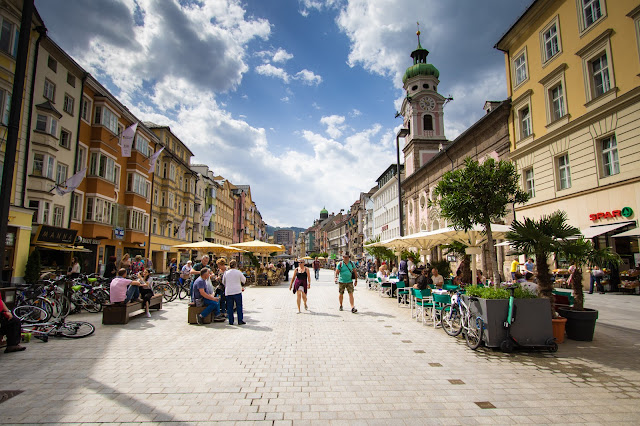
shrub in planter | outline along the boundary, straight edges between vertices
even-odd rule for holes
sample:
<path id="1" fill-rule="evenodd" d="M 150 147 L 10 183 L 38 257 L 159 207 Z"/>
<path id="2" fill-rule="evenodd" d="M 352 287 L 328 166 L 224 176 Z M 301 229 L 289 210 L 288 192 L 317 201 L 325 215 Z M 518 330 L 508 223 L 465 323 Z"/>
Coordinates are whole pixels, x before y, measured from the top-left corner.
<path id="1" fill-rule="evenodd" d="M 33 284 L 39 280 L 41 273 L 42 268 L 40 255 L 38 249 L 34 249 L 28 258 L 25 268 L 24 279 L 26 283 Z"/>
<path id="2" fill-rule="evenodd" d="M 518 288 L 515 293 L 515 321 L 511 328 L 511 334 L 519 342 L 526 345 L 545 345 L 549 339 L 553 337 L 551 317 L 550 299 L 540 298 L 527 290 Z M 507 337 L 503 324 L 507 317 L 509 298 L 509 291 L 504 289 L 497 289 L 485 287 L 470 286 L 466 288 L 465 303 L 470 303 L 472 313 L 482 316 L 485 326 L 483 341 L 487 347 L 499 347 L 501 343 Z M 467 296 L 474 296 L 478 298 L 478 302 L 470 302 Z"/>

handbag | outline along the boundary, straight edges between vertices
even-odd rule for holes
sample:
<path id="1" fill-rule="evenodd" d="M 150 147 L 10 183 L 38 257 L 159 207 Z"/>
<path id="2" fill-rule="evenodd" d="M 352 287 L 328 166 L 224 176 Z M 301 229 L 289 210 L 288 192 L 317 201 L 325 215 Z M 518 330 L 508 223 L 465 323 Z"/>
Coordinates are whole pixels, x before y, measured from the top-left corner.
<path id="1" fill-rule="evenodd" d="M 356 280 L 357 277 L 356 274 L 355 270 L 348 267 L 350 266 L 346 265 L 348 270 L 352 271 L 351 272 L 351 278 L 352 280 Z M 342 264 L 343 265 L 344 265 L 343 261 Z M 351 261 L 350 262 L 351 264 Z"/>

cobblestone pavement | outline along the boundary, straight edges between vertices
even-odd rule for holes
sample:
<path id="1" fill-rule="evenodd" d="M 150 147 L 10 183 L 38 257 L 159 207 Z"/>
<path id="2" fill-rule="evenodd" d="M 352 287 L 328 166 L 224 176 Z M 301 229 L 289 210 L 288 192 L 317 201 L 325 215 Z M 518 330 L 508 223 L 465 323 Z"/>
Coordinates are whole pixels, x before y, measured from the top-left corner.
<path id="1" fill-rule="evenodd" d="M 331 272 L 323 269 L 320 282 L 313 282 L 309 295 L 309 311 L 298 314 L 294 298 L 285 282 L 277 287 L 248 288 L 244 294 L 246 326 L 218 323 L 204 326 L 188 325 L 185 302 L 168 303 L 162 311 L 152 313 L 152 318 L 137 317 L 125 326 L 101 326 L 99 314 L 78 316 L 97 325 L 96 335 L 75 341 L 53 339 L 46 343 L 32 340 L 25 352 L 0 355 L 0 390 L 24 391 L 0 404 L 0 423 L 90 423 L 155 424 L 163 421 L 175 425 L 248 422 L 268 425 L 291 424 L 397 425 L 412 424 L 485 424 L 546 423 L 640 424 L 640 332 L 626 328 L 597 326 L 594 342 L 565 342 L 557 353 L 519 353 L 506 355 L 489 349 L 469 350 L 463 340 L 449 337 L 443 331 L 412 320 L 408 309 L 365 289 L 362 281 L 355 292 L 358 314 L 338 310 L 337 287 L 331 280 Z"/>

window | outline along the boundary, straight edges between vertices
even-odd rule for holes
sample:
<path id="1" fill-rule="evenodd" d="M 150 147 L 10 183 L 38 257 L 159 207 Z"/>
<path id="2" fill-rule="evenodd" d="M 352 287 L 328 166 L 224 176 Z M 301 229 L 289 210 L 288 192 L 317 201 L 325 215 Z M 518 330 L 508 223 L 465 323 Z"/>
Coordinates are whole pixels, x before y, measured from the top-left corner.
<path id="1" fill-rule="evenodd" d="M 152 220 L 152 232 L 153 234 L 157 234 L 157 230 L 158 220 L 155 216 Z"/>
<path id="2" fill-rule="evenodd" d="M 97 176 L 113 183 L 117 184 L 117 178 L 119 175 L 120 167 L 116 164 L 115 160 L 99 152 L 91 152 L 89 175 L 93 176 Z"/>
<path id="3" fill-rule="evenodd" d="M 76 173 L 86 167 L 86 147 L 82 146 L 79 145 L 77 149 L 76 158 L 76 166 L 75 171 Z"/>
<path id="4" fill-rule="evenodd" d="M 64 207 L 62 206 L 56 205 L 54 206 L 53 215 L 53 226 L 59 227 L 63 227 L 64 211 Z"/>
<path id="5" fill-rule="evenodd" d="M 135 193 L 143 197 L 147 198 L 149 193 L 150 187 L 149 183 L 142 175 L 135 173 L 129 173 L 127 183 L 127 191 Z"/>
<path id="6" fill-rule="evenodd" d="M 528 137 L 532 134 L 531 127 L 531 118 L 530 109 L 528 105 L 522 109 L 518 112 L 521 132 L 521 139 L 524 139 Z"/>
<path id="7" fill-rule="evenodd" d="M 48 202 L 42 202 L 42 224 L 49 224 L 50 212 L 50 203 Z"/>
<path id="8" fill-rule="evenodd" d="M 593 88 L 595 98 L 609 91 L 611 87 L 610 85 L 609 72 L 607 57 L 606 53 L 601 56 L 595 59 L 590 63 L 591 67 Z"/>
<path id="9" fill-rule="evenodd" d="M 159 192 L 157 188 L 155 189 L 154 190 L 154 196 L 153 201 L 154 205 L 158 205 L 159 197 Z"/>
<path id="10" fill-rule="evenodd" d="M 87 122 L 90 122 L 91 109 L 91 105 L 92 103 L 90 99 L 86 97 L 83 97 L 81 105 L 81 118 Z"/>
<path id="11" fill-rule="evenodd" d="M 87 203 L 85 219 L 88 221 L 92 221 L 107 224 L 112 224 L 112 218 L 115 217 L 115 211 L 116 205 L 110 201 L 95 197 L 87 197 Z"/>
<path id="12" fill-rule="evenodd" d="M 65 129 L 61 129 L 59 141 L 59 145 L 65 148 L 70 149 L 71 137 L 71 133 Z"/>
<path id="13" fill-rule="evenodd" d="M 15 57 L 17 52 L 17 48 L 19 35 L 19 31 L 17 25 L 15 25 L 10 21 L 3 17 L 0 17 L 2 24 L 0 31 L 0 50 L 10 55 Z"/>
<path id="14" fill-rule="evenodd" d="M 69 95 L 65 93 L 63 106 L 63 110 L 69 114 L 73 116 L 74 106 L 74 102 L 75 102 L 74 98 Z"/>
<path id="15" fill-rule="evenodd" d="M 176 208 L 174 200 L 174 195 L 173 193 L 169 193 L 168 196 L 168 206 L 173 209 L 177 209 Z"/>
<path id="16" fill-rule="evenodd" d="M 166 192 L 163 191 L 161 194 L 161 206 L 165 207 L 166 205 L 167 207 L 166 200 Z"/>
<path id="17" fill-rule="evenodd" d="M 517 86 L 523 82 L 527 79 L 527 78 L 526 50 L 516 58 L 514 62 L 515 68 L 515 85 Z"/>
<path id="18" fill-rule="evenodd" d="M 540 46 L 543 66 L 552 59 L 562 52 L 562 47 L 561 43 L 559 19 L 557 14 L 540 33 Z"/>
<path id="19" fill-rule="evenodd" d="M 67 82 L 70 86 L 75 88 L 76 81 L 76 77 L 72 75 L 72 74 L 68 72 L 67 75 Z"/>
<path id="20" fill-rule="evenodd" d="M 82 206 L 82 195 L 74 192 L 72 195 L 71 216 L 72 220 L 76 220 L 79 221 L 81 220 Z"/>
<path id="21" fill-rule="evenodd" d="M 47 115 L 41 114 L 37 114 L 36 123 L 36 130 L 53 135 L 53 136 L 57 136 L 57 127 L 58 121 L 54 117 Z"/>
<path id="22" fill-rule="evenodd" d="M 176 178 L 176 168 L 174 164 L 170 164 L 169 175 L 169 179 L 174 182 L 175 182 Z"/>
<path id="23" fill-rule="evenodd" d="M 163 178 L 167 179 L 167 171 L 168 165 L 167 163 L 163 163 Z"/>
<path id="24" fill-rule="evenodd" d="M 10 108 L 11 100 L 11 95 L 8 91 L 0 89 L 0 120 L 3 125 L 8 125 Z"/>
<path id="25" fill-rule="evenodd" d="M 179 178 L 179 186 L 177 186 L 181 189 L 182 189 L 183 183 L 183 178 L 181 175 Z"/>
<path id="26" fill-rule="evenodd" d="M 565 111 L 563 91 L 562 84 L 558 84 L 550 90 L 551 110 L 551 121 L 557 120 L 565 115 Z"/>
<path id="27" fill-rule="evenodd" d="M 559 185 L 559 190 L 570 188 L 571 186 L 570 168 L 568 154 L 565 154 L 557 157 L 557 161 Z"/>
<path id="28" fill-rule="evenodd" d="M 135 143 L 135 149 L 139 152 L 146 157 L 150 156 L 149 155 L 149 145 L 148 141 L 139 134 L 136 134 Z"/>
<path id="29" fill-rule="evenodd" d="M 57 67 L 58 63 L 50 54 L 48 57 L 48 66 L 52 71 L 57 72 Z"/>
<path id="30" fill-rule="evenodd" d="M 95 118 L 94 120 L 95 124 L 101 124 L 107 128 L 115 134 L 118 134 L 119 129 L 118 122 L 118 118 L 111 110 L 104 106 L 96 106 L 95 111 Z"/>
<path id="31" fill-rule="evenodd" d="M 582 20 L 583 30 L 588 28 L 598 20 L 602 17 L 601 3 L 600 0 L 581 0 L 582 4 Z"/>
<path id="32" fill-rule="evenodd" d="M 39 208 L 40 202 L 37 200 L 29 200 L 29 204 L 28 205 L 29 209 L 35 210 L 34 214 L 32 216 L 32 224 L 37 224 L 39 220 Z"/>
<path id="33" fill-rule="evenodd" d="M 33 166 L 33 170 L 32 175 L 36 176 L 43 177 L 54 180 L 54 165 L 55 161 L 53 157 L 40 153 L 35 152 L 34 155 Z"/>
<path id="34" fill-rule="evenodd" d="M 525 191 L 529 194 L 530 198 L 536 197 L 535 196 L 535 192 L 534 175 L 533 168 L 530 168 L 524 171 L 524 173 Z"/>
<path id="35" fill-rule="evenodd" d="M 55 84 L 50 81 L 47 79 L 45 79 L 44 86 L 44 91 L 43 96 L 47 99 L 54 103 L 55 103 Z"/>
<path id="36" fill-rule="evenodd" d="M 618 154 L 617 147 L 617 142 L 614 134 L 611 136 L 606 138 L 601 141 L 601 145 L 603 164 L 603 168 L 604 176 L 606 177 L 614 175 L 620 173 Z"/>
<path id="37" fill-rule="evenodd" d="M 60 163 L 57 164 L 56 179 L 56 183 L 60 185 L 65 183 L 67 179 L 68 170 L 68 166 Z"/>
<path id="38" fill-rule="evenodd" d="M 423 120 L 423 130 L 426 131 L 433 131 L 433 118 L 431 115 L 427 114 L 425 114 Z"/>
<path id="39" fill-rule="evenodd" d="M 127 227 L 130 229 L 143 232 L 146 232 L 148 225 L 148 220 L 149 216 L 143 212 L 137 210 L 131 209 L 127 209 Z"/>

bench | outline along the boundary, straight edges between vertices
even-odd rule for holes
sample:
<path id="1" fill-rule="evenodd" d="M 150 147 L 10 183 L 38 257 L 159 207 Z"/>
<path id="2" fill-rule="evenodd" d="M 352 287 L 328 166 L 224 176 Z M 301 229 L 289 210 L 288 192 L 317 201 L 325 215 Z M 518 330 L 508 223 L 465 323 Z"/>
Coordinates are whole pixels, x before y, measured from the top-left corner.
<path id="1" fill-rule="evenodd" d="M 127 324 L 132 313 L 136 313 L 136 316 L 145 313 L 141 301 L 131 301 L 125 305 L 123 304 L 114 304 L 108 303 L 103 306 L 103 313 L 102 324 L 108 325 L 115 324 Z M 163 298 L 162 294 L 154 294 L 150 301 L 150 309 L 154 309 L 158 310 L 162 309 L 162 304 Z M 137 313 L 137 311 L 142 311 Z"/>
<path id="2" fill-rule="evenodd" d="M 206 309 L 206 307 L 202 307 L 190 306 L 188 308 L 188 323 L 191 324 L 197 324 L 197 321 L 196 316 Z M 203 322 L 204 324 L 208 324 L 212 322 L 213 318 L 213 311 L 212 313 L 208 315 L 209 316 L 203 318 Z"/>

